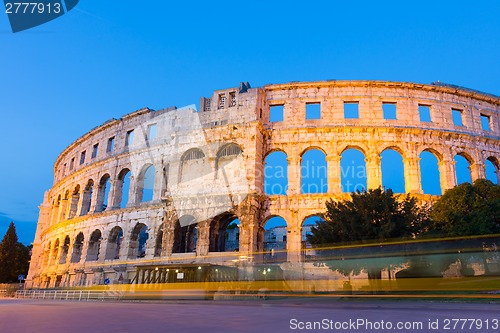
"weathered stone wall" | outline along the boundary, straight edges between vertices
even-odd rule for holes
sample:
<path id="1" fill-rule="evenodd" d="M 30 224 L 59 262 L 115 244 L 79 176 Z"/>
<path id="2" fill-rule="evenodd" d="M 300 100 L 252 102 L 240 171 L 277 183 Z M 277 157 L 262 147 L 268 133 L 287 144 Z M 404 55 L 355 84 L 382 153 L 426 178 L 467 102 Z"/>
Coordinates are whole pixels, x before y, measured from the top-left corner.
<path id="1" fill-rule="evenodd" d="M 171 108 L 157 111 L 142 109 L 99 126 L 72 143 L 58 158 L 54 167 L 54 186 L 45 195 L 40 212 L 29 276 L 35 286 L 48 287 L 99 284 L 106 278 L 126 282 L 133 278 L 136 266 L 147 263 L 164 264 L 174 262 L 209 262 L 230 263 L 232 259 L 251 255 L 264 249 L 264 225 L 271 216 L 282 216 L 287 224 L 288 261 L 300 260 L 303 221 L 308 217 L 321 213 L 328 198 L 341 199 L 349 196 L 341 191 L 340 156 L 347 148 L 356 148 L 365 155 L 368 189 L 381 186 L 380 154 L 387 149 L 394 149 L 402 155 L 404 164 L 405 191 L 416 196 L 423 202 L 432 202 L 437 197 L 423 194 L 419 166 L 420 152 L 431 151 L 438 158 L 442 191 L 456 185 L 454 158 L 458 153 L 469 161 L 472 180 L 485 177 L 485 160 L 490 160 L 499 170 L 500 138 L 500 98 L 469 90 L 446 86 L 374 81 L 328 81 L 320 82 L 283 84 L 252 88 L 244 83 L 238 88 L 215 91 L 211 98 L 201 98 L 199 113 L 189 108 L 179 109 Z M 328 193 L 301 194 L 301 157 L 309 149 L 318 149 L 326 154 Z M 265 195 L 264 190 L 264 159 L 273 151 L 285 152 L 288 162 L 288 190 L 286 195 Z M 235 219 L 239 220 L 239 252 L 224 254 L 225 228 Z M 358 102 L 359 119 L 344 119 L 344 102 Z M 306 119 L 306 103 L 320 103 L 321 115 L 319 119 Z M 284 105 L 283 121 L 270 122 L 270 108 L 274 105 Z M 396 104 L 396 119 L 383 119 L 382 103 Z M 420 122 L 418 105 L 430 106 L 431 122 Z M 453 125 L 452 108 L 462 111 L 463 126 Z M 489 117 L 490 130 L 482 130 L 481 115 Z M 128 171 L 130 176 L 129 193 L 121 191 Z M 154 183 L 147 177 L 150 166 L 154 168 Z M 127 207 L 120 207 L 121 197 L 128 197 Z M 151 200 L 144 201 L 147 189 L 153 192 Z M 107 149 L 111 137 L 114 143 L 113 150 Z M 128 143 L 129 132 L 133 130 L 133 141 Z M 143 244 L 144 232 L 147 228 L 148 240 Z M 145 253 L 141 253 L 139 246 L 145 246 Z M 105 183 L 110 189 L 108 194 L 104 189 Z M 86 158 L 80 163 L 83 151 Z M 97 143 L 97 154 L 92 156 Z"/>

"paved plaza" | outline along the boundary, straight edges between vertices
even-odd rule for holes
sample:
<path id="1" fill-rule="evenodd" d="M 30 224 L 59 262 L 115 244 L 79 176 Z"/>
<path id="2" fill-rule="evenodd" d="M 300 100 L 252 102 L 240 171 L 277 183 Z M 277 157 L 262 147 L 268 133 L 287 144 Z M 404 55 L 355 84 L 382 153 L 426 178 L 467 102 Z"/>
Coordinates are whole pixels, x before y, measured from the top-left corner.
<path id="1" fill-rule="evenodd" d="M 0 333 L 59 332 L 69 333 L 130 332 L 270 332 L 319 331 L 344 332 L 499 332 L 500 303 L 466 303 L 415 301 L 394 301 L 319 299 L 301 299 L 246 301 L 191 301 L 137 302 L 93 301 L 85 302 L 0 299 Z"/>

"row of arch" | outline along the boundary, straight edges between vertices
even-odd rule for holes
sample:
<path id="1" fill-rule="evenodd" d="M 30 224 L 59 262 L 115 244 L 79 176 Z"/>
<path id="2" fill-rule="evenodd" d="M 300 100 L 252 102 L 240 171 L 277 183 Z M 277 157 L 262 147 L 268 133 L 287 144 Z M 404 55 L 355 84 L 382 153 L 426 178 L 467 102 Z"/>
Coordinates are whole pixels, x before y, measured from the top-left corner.
<path id="1" fill-rule="evenodd" d="M 167 229 L 164 223 L 159 226 L 154 234 L 150 235 L 151 231 L 146 224 L 139 222 L 126 234 L 121 226 L 114 226 L 107 233 L 98 228 L 94 229 L 86 239 L 82 230 L 72 238 L 68 235 L 47 242 L 42 255 L 42 266 L 61 265 L 72 263 L 91 262 L 101 260 L 133 259 L 146 257 L 148 247 L 152 247 L 154 241 L 154 247 L 151 253 L 153 257 L 160 257 L 171 254 L 196 252 L 198 240 L 198 223 L 193 216 L 185 215 L 175 221 L 174 225 Z M 240 222 L 238 217 L 234 214 L 226 212 L 214 218 L 210 221 L 208 237 L 209 252 L 228 252 L 239 251 L 239 234 Z M 286 219 L 275 215 L 268 218 L 262 225 L 266 232 L 278 227 L 287 228 Z M 303 229 L 302 241 L 305 241 L 310 226 L 321 220 L 320 215 L 312 215 L 304 219 L 302 223 Z M 260 249 L 266 250 L 265 240 L 270 238 L 263 235 L 258 240 Z M 282 238 L 275 241 L 286 245 L 286 235 Z M 172 233 L 171 239 L 166 241 L 166 233 Z M 165 249 L 166 243 L 171 249 Z M 274 248 L 271 243 L 269 248 Z"/>
<path id="2" fill-rule="evenodd" d="M 75 217 L 112 209 L 117 209 L 158 199 L 161 192 L 168 187 L 168 165 L 163 168 L 161 177 L 153 164 L 145 164 L 135 178 L 129 168 L 123 168 L 113 181 L 109 173 L 104 174 L 96 184 L 91 178 L 82 187 L 78 184 L 71 191 L 67 190 L 53 200 L 50 219 L 52 224 Z M 328 188 L 328 173 L 329 163 L 339 163 L 338 174 L 342 192 L 351 192 L 367 188 L 370 175 L 364 150 L 356 145 L 345 149 L 337 159 L 328 158 L 324 150 L 314 147 L 306 149 L 300 156 L 299 175 L 293 175 L 300 179 L 300 193 L 304 194 L 327 193 L 333 190 Z M 404 157 L 404 152 L 394 146 L 383 150 L 377 157 L 376 166 L 381 172 L 375 174 L 381 174 L 380 184 L 385 188 L 390 188 L 397 193 L 408 193 L 406 184 L 408 175 L 411 171 Z M 443 155 L 433 149 L 424 149 L 418 157 L 418 163 L 410 163 L 411 167 L 419 173 L 419 182 L 418 187 L 423 194 L 441 195 L 444 174 L 450 171 L 443 165 Z M 269 195 L 286 195 L 288 191 L 288 173 L 291 167 L 287 154 L 279 149 L 271 152 L 264 158 L 264 192 Z M 473 178 L 471 171 L 473 167 L 484 169 L 483 176 L 498 185 L 499 163 L 496 157 L 490 156 L 479 167 L 469 154 L 462 152 L 454 156 L 454 173 L 455 183 L 472 182 Z M 185 152 L 181 157 L 178 176 L 180 183 L 192 180 L 202 174 L 211 172 L 210 164 L 206 162 L 205 154 L 197 147 Z M 233 142 L 221 147 L 217 154 L 215 175 L 236 157 L 242 153 L 241 147 Z M 223 174 L 231 182 L 231 175 Z"/>
<path id="3" fill-rule="evenodd" d="M 168 164 L 162 169 L 161 182 L 157 178 L 159 177 L 156 168 L 152 163 L 144 164 L 135 178 L 130 168 L 122 168 L 116 178 L 112 180 L 109 173 L 104 174 L 96 184 L 93 179 L 89 179 L 83 186 L 77 185 L 72 189 L 60 194 L 52 201 L 50 218 L 51 224 L 77 216 L 81 216 L 113 209 L 118 209 L 144 202 L 149 202 L 155 200 L 161 191 L 158 187 L 166 189 L 168 185 Z M 203 174 L 211 172 L 209 163 L 203 163 L 206 156 L 200 148 L 192 148 L 181 155 L 178 177 L 179 183 L 188 182 Z M 229 143 L 219 149 L 215 163 L 216 169 L 215 178 L 220 172 L 224 172 L 224 168 L 237 156 L 243 154 L 240 146 L 234 143 Z"/>
<path id="4" fill-rule="evenodd" d="M 306 150 L 301 155 L 298 176 L 300 176 L 300 194 L 328 193 L 328 166 L 327 155 L 322 149 L 313 147 Z M 339 157 L 339 175 L 342 192 L 350 192 L 367 189 L 368 168 L 364 151 L 359 147 L 347 147 Z M 393 147 L 383 150 L 377 157 L 376 166 L 381 172 L 381 185 L 386 189 L 390 188 L 397 193 L 406 193 L 405 163 L 402 151 Z M 264 192 L 269 195 L 286 195 L 288 191 L 288 173 L 291 167 L 289 158 L 284 151 L 278 150 L 270 153 L 265 157 L 264 176 Z M 420 180 L 420 188 L 424 194 L 441 195 L 443 190 L 441 186 L 441 173 L 446 172 L 443 166 L 443 156 L 433 149 L 425 149 L 419 154 L 418 165 Z M 472 182 L 471 168 L 475 165 L 475 161 L 467 153 L 459 153 L 454 156 L 455 185 L 465 182 Z M 499 163 L 497 157 L 491 156 L 484 161 L 484 177 L 498 185 L 499 171 Z"/>

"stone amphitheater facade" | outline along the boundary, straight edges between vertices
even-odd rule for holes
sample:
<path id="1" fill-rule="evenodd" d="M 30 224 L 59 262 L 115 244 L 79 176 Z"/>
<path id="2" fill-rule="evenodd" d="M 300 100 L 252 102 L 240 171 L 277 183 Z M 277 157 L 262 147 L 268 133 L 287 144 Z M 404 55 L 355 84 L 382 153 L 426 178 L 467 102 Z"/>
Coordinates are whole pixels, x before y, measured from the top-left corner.
<path id="1" fill-rule="evenodd" d="M 485 177 L 485 161 L 491 161 L 499 175 L 500 133 L 500 97 L 472 90 L 444 84 L 422 84 L 380 81 L 321 81 L 266 85 L 257 89 L 244 82 L 239 87 L 215 91 L 211 98 L 201 98 L 199 112 L 192 108 L 153 110 L 146 108 L 106 122 L 76 140 L 59 155 L 54 166 L 54 185 L 45 195 L 41 207 L 28 280 L 35 287 L 76 286 L 100 284 L 107 278 L 113 283 L 131 281 L 140 266 L 180 263 L 233 265 L 239 260 L 257 261 L 264 248 L 264 225 L 272 217 L 281 216 L 287 223 L 287 260 L 292 263 L 301 261 L 303 223 L 306 218 L 323 212 L 326 199 L 348 198 L 348 194 L 342 192 L 340 164 L 342 152 L 353 147 L 365 155 L 367 188 L 382 186 L 381 153 L 391 148 L 401 154 L 404 166 L 405 192 L 414 195 L 422 202 L 432 202 L 438 196 L 423 193 L 421 182 L 420 155 L 423 151 L 433 152 L 439 162 L 440 186 L 443 191 L 456 185 L 454 156 L 461 155 L 468 161 L 472 180 Z M 301 188 L 301 157 L 312 148 L 324 153 L 327 165 L 327 185 L 324 193 L 302 193 Z M 285 152 L 288 164 L 286 193 L 266 194 L 264 190 L 266 157 L 276 151 Z M 228 224 L 239 219 L 239 243 L 236 252 L 225 252 L 225 235 Z M 346 119 L 345 104 L 355 104 L 358 113 L 356 119 Z M 392 104 L 396 112 L 394 119 L 384 119 L 383 108 L 384 104 Z M 307 117 L 306 110 L 311 103 L 320 107 L 319 116 Z M 282 119 L 273 122 L 271 111 L 282 106 Z M 430 119 L 422 122 L 419 112 L 420 106 L 430 111 Z M 453 111 L 461 117 L 462 125 L 453 121 Z"/>

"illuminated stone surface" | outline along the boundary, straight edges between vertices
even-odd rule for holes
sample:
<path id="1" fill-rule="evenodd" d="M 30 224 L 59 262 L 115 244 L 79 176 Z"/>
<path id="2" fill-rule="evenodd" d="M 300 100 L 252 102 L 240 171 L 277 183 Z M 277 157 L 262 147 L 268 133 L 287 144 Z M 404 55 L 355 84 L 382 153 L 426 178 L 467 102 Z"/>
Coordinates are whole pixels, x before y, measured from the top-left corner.
<path id="1" fill-rule="evenodd" d="M 32 286 L 46 287 L 102 284 L 107 277 L 114 283 L 132 281 L 138 264 L 213 263 L 229 265 L 241 255 L 251 255 L 264 249 L 264 226 L 269 217 L 280 216 L 286 219 L 288 260 L 293 263 L 301 260 L 302 223 L 307 217 L 323 212 L 326 198 L 345 199 L 349 195 L 342 192 L 340 163 L 342 152 L 353 147 L 364 154 L 368 189 L 382 185 L 380 153 L 391 148 L 402 155 L 404 167 L 405 191 L 414 195 L 423 203 L 432 203 L 438 196 L 422 193 L 420 154 L 427 150 L 437 156 L 442 192 L 456 185 L 454 156 L 461 155 L 468 161 L 472 180 L 485 177 L 485 160 L 495 164 L 498 176 L 500 147 L 500 97 L 453 86 L 374 81 L 325 81 L 320 82 L 277 84 L 253 89 L 244 83 L 238 88 L 215 91 L 211 98 L 201 98 L 199 113 L 187 108 L 154 111 L 146 108 L 107 122 L 84 135 L 64 150 L 55 162 L 53 187 L 45 194 L 40 213 L 28 280 Z M 327 193 L 301 194 L 301 156 L 314 147 L 325 153 L 327 164 Z M 264 190 L 264 159 L 273 151 L 285 152 L 288 163 L 288 186 L 286 195 L 265 195 Z M 225 253 L 225 228 L 236 218 L 240 220 L 238 252 Z M 307 103 L 320 103 L 320 119 L 306 119 Z M 270 122 L 270 106 L 283 105 L 283 121 Z M 344 119 L 344 103 L 357 105 L 358 119 Z M 396 119 L 384 119 L 383 104 L 395 104 Z M 422 108 L 430 111 L 430 121 L 422 121 L 418 110 Z M 452 110 L 458 110 L 463 126 L 454 125 Z M 128 178 L 130 182 L 128 194 L 121 192 Z M 489 123 L 489 129 L 483 129 L 485 116 Z M 128 204 L 124 207 L 119 206 L 125 197 Z M 390 105 L 393 118 L 394 105 Z"/>

